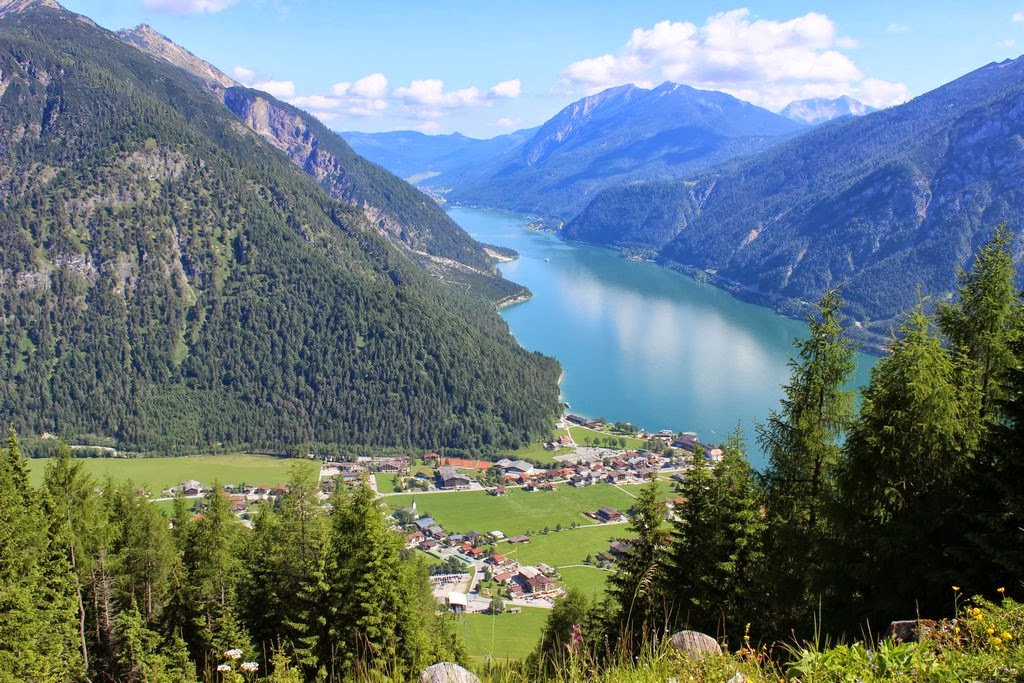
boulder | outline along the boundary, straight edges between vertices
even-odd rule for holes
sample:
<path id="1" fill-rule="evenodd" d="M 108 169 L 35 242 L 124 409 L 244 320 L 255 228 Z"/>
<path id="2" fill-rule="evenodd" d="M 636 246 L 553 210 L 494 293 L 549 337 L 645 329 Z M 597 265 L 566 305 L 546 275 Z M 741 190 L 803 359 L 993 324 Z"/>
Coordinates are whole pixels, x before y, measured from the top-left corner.
<path id="1" fill-rule="evenodd" d="M 937 626 L 936 621 L 929 619 L 914 619 L 908 620 L 892 621 L 885 636 L 897 642 L 917 642 L 928 636 Z"/>
<path id="2" fill-rule="evenodd" d="M 423 670 L 419 678 L 420 683 L 480 683 L 479 678 L 468 670 L 454 663 L 448 662 L 442 662 L 430 666 Z"/>
<path id="3" fill-rule="evenodd" d="M 684 630 L 676 633 L 671 637 L 671 645 L 677 650 L 696 658 L 700 658 L 712 654 L 721 654 L 722 650 L 717 640 L 705 634 L 695 631 Z"/>

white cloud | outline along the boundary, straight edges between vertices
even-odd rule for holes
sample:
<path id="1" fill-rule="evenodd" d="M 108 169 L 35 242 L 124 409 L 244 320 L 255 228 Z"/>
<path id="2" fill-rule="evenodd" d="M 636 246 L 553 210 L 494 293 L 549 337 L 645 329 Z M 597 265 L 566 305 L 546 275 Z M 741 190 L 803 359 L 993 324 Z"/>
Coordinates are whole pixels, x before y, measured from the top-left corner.
<path id="1" fill-rule="evenodd" d="M 438 79 L 413 80 L 409 86 L 396 88 L 391 95 L 408 105 L 424 105 L 433 109 L 451 109 L 477 105 L 483 103 L 483 98 L 478 88 L 472 87 L 445 92 L 443 82 Z"/>
<path id="2" fill-rule="evenodd" d="M 291 98 L 295 96 L 295 84 L 291 81 L 266 80 L 253 83 L 251 87 L 265 92 L 276 97 L 283 99 Z"/>
<path id="3" fill-rule="evenodd" d="M 430 134 L 438 132 L 441 126 L 435 121 L 427 121 L 416 127 L 421 132 Z"/>
<path id="4" fill-rule="evenodd" d="M 521 82 L 517 79 L 499 82 L 488 91 L 490 95 L 501 98 L 516 99 L 521 96 Z"/>
<path id="5" fill-rule="evenodd" d="M 181 15 L 203 13 L 217 13 L 235 4 L 238 0 L 143 0 L 143 5 L 147 9 L 165 13 Z"/>
<path id="6" fill-rule="evenodd" d="M 1024 12 L 1017 12 L 1012 15 L 1012 21 L 1018 23 L 1024 22 Z"/>
<path id="7" fill-rule="evenodd" d="M 886 31 L 890 33 L 904 33 L 908 32 L 912 30 L 911 26 L 904 24 L 895 23 L 887 25 Z"/>
<path id="8" fill-rule="evenodd" d="M 235 66 L 232 72 L 235 79 L 242 83 L 249 83 L 254 81 L 256 74 L 254 70 L 241 66 Z"/>
<path id="9" fill-rule="evenodd" d="M 1001 40 L 997 43 L 1000 47 L 1009 48 L 1014 47 L 1016 43 L 1015 39 L 1005 39 Z"/>
<path id="10" fill-rule="evenodd" d="M 515 126 L 521 121 L 517 118 L 509 117 L 500 117 L 495 121 L 493 125 L 497 127 L 504 128 L 510 128 Z"/>
<path id="11" fill-rule="evenodd" d="M 841 50 L 856 47 L 857 40 L 839 36 L 835 24 L 825 15 L 814 12 L 784 21 L 753 19 L 748 9 L 737 9 L 712 15 L 701 27 L 689 22 L 660 21 L 651 28 L 637 28 L 620 51 L 571 63 L 562 73 L 563 81 L 573 89 L 591 94 L 616 85 L 631 83 L 644 87 L 666 80 L 681 82 L 700 88 L 721 90 L 763 106 L 778 109 L 794 99 L 810 97 L 830 97 L 870 90 L 876 98 L 884 92 L 905 99 L 906 87 L 895 83 L 884 89 L 880 80 L 872 79 L 869 88 L 862 70 Z M 888 106 L 899 100 L 881 103 Z"/>

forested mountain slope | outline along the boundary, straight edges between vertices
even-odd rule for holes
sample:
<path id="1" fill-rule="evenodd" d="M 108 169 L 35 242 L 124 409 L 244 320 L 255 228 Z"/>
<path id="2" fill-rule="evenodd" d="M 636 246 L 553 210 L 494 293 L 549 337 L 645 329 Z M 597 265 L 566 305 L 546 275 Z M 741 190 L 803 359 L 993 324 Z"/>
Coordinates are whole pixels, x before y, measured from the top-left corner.
<path id="1" fill-rule="evenodd" d="M 492 306 L 432 278 L 380 235 L 361 210 L 336 200 L 178 69 L 146 55 L 80 16 L 36 2 L 0 18 L 0 254 L 0 420 L 26 432 L 113 436 L 122 448 L 172 453 L 222 447 L 281 447 L 306 441 L 403 447 L 486 447 L 515 444 L 546 427 L 557 409 L 556 362 L 519 349 Z"/>
<path id="2" fill-rule="evenodd" d="M 212 66 L 146 25 L 117 33 L 124 41 L 160 59 L 169 62 L 198 80 L 206 90 L 266 141 L 286 153 L 293 162 L 314 178 L 333 196 L 361 210 L 370 222 L 397 245 L 408 248 L 412 256 L 438 277 L 460 283 L 494 300 L 522 294 L 525 290 L 520 286 L 502 279 L 483 249 L 431 199 L 383 168 L 359 155 L 336 133 L 330 130 L 311 114 L 283 102 L 264 92 L 244 87 Z"/>
<path id="3" fill-rule="evenodd" d="M 507 153 L 456 178 L 450 196 L 451 201 L 477 204 L 552 217 L 571 218 L 601 189 L 630 182 L 675 179 L 732 158 L 765 149 L 806 126 L 720 92 L 699 90 L 683 85 L 668 82 L 650 90 L 628 85 L 612 88 L 569 105 L 537 130 L 533 137 Z"/>
<path id="4" fill-rule="evenodd" d="M 891 318 L 914 304 L 918 292 L 943 298 L 953 291 L 958 270 L 1001 221 L 1020 234 L 1024 203 L 1024 59 L 988 65 L 903 105 L 857 118 L 849 117 L 822 125 L 775 148 L 684 181 L 619 188 L 600 195 L 564 229 L 568 238 L 639 251 L 676 265 L 705 272 L 743 296 L 791 310 L 790 302 L 815 300 L 826 290 L 841 284 L 849 312 L 881 334 L 887 334 Z"/>

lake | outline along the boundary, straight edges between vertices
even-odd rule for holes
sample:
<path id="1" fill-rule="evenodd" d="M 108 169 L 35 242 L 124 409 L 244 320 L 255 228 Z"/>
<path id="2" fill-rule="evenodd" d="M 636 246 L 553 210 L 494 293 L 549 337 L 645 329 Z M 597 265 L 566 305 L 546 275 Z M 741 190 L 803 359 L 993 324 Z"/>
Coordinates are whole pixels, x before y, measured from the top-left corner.
<path id="1" fill-rule="evenodd" d="M 612 250 L 561 241 L 555 234 L 526 229 L 528 220 L 520 216 L 485 210 L 452 208 L 449 215 L 478 241 L 517 250 L 519 259 L 499 266 L 504 276 L 531 289 L 533 299 L 504 309 L 502 314 L 522 347 L 555 357 L 565 370 L 561 390 L 570 412 L 615 421 L 629 421 L 646 430 L 695 431 L 704 442 L 717 442 L 739 424 L 746 433 L 752 465 L 762 467 L 765 457 L 754 441 L 754 424 L 780 405 L 781 385 L 789 379 L 787 363 L 794 352 L 793 340 L 807 335 L 806 323 L 781 317 L 769 309 L 739 301 L 723 291 L 651 263 L 626 260 Z M 858 353 L 854 385 L 865 385 L 876 358 Z"/>

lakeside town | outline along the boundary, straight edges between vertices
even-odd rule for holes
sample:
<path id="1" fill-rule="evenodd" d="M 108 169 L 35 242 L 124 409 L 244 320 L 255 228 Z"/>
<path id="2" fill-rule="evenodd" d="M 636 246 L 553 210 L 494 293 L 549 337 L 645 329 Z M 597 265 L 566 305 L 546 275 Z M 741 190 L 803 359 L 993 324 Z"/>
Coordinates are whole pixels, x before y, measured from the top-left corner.
<path id="1" fill-rule="evenodd" d="M 338 486 L 369 485 L 389 508 L 394 529 L 403 535 L 406 553 L 421 554 L 429 565 L 436 600 L 456 612 L 511 612 L 525 607 L 549 608 L 570 587 L 561 570 L 584 567 L 600 574 L 600 584 L 631 545 L 627 532 L 632 488 L 656 478 L 665 483 L 666 516 L 685 500 L 673 495 L 672 482 L 681 482 L 696 462 L 711 465 L 722 459 L 721 448 L 700 442 L 695 433 L 631 431 L 633 425 L 615 424 L 568 414 L 555 424 L 551 439 L 542 446 L 547 457 L 482 459 L 447 456 L 431 452 L 416 456 L 359 457 L 352 460 L 308 455 L 320 460 L 317 496 L 325 505 Z M 532 507 L 540 510 L 545 526 L 525 531 L 513 527 L 482 529 L 473 517 L 482 501 L 506 499 L 511 495 L 537 494 Z M 516 550 L 552 534 L 607 526 L 607 535 L 595 541 L 592 533 L 579 543 L 579 559 L 563 565 L 546 557 L 521 560 Z M 221 483 L 232 509 L 248 526 L 255 506 L 287 494 L 287 487 Z M 460 495 L 477 497 L 463 500 L 457 520 L 445 523 L 427 512 L 439 496 Z M 158 501 L 180 496 L 196 499 L 198 511 L 209 488 L 201 481 L 189 480 L 163 490 Z M 574 510 L 574 520 L 566 524 L 554 521 L 573 506 L 557 495 L 560 490 L 576 491 L 594 488 L 585 500 L 593 502 L 592 508 Z M 606 503 L 602 488 L 626 504 Z M 542 510 L 550 507 L 551 519 L 547 520 Z M 514 517 L 506 517 L 506 524 L 515 523 Z"/>

